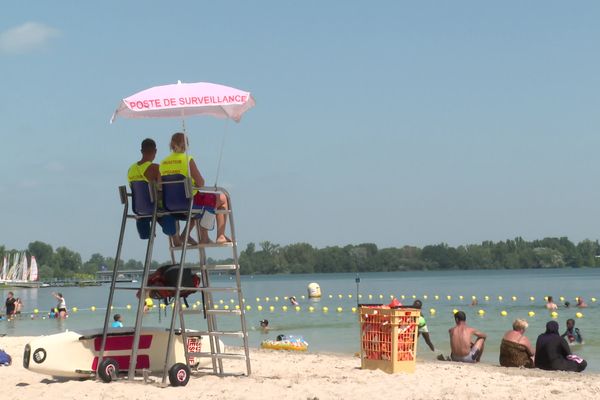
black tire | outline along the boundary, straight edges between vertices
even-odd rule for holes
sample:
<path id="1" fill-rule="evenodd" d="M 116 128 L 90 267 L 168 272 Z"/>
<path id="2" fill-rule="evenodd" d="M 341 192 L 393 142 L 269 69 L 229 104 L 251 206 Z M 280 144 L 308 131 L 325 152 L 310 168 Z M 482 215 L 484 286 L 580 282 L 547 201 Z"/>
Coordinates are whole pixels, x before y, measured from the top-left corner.
<path id="1" fill-rule="evenodd" d="M 172 386 L 186 386 L 189 381 L 191 372 L 189 367 L 182 363 L 176 363 L 170 368 L 169 373 L 169 381 Z"/>
<path id="2" fill-rule="evenodd" d="M 104 358 L 98 367 L 97 372 L 98 376 L 100 377 L 103 382 L 108 383 L 112 381 L 114 376 L 118 376 L 119 372 L 119 367 L 118 362 L 113 359 L 109 358 Z"/>

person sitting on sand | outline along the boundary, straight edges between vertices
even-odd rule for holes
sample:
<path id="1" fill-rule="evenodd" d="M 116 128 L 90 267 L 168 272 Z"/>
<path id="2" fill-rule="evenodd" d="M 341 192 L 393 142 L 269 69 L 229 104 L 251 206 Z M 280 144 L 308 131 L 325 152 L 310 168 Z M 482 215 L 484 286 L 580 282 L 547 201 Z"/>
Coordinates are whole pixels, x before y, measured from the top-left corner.
<path id="1" fill-rule="evenodd" d="M 546 330 L 544 334 L 539 335 L 536 344 L 535 367 L 546 370 L 556 370 L 578 372 L 582 371 L 587 367 L 587 362 L 581 358 L 572 354 L 569 346 L 565 340 L 559 334 L 559 324 L 555 321 L 549 321 L 546 325 Z"/>
<path id="2" fill-rule="evenodd" d="M 431 351 L 435 351 L 435 347 L 431 341 L 427 325 L 425 318 L 420 314 L 418 321 L 418 335 L 422 335 L 426 343 Z M 413 308 L 421 310 L 422 306 L 422 301 L 417 299 L 413 303 Z"/>
<path id="3" fill-rule="evenodd" d="M 586 308 L 587 306 L 587 305 L 584 301 L 582 297 L 578 297 L 576 306 L 579 308 Z"/>
<path id="4" fill-rule="evenodd" d="M 111 325 L 112 328 L 121 328 L 124 326 L 122 320 L 122 316 L 119 314 L 115 314 L 113 317 L 114 320 Z"/>
<path id="5" fill-rule="evenodd" d="M 462 311 L 458 311 L 454 315 L 456 326 L 450 329 L 449 330 L 451 349 L 451 353 L 450 357 L 452 361 L 471 363 L 475 363 L 480 361 L 484 348 L 484 343 L 487 336 L 486 334 L 474 328 L 467 325 L 466 320 L 466 314 Z M 473 336 L 477 339 L 473 342 L 471 340 Z"/>
<path id="6" fill-rule="evenodd" d="M 167 157 L 161 161 L 159 168 L 161 176 L 170 175 L 181 175 L 192 178 L 192 183 L 195 188 L 205 186 L 205 181 L 199 170 L 192 156 L 186 154 L 189 143 L 184 133 L 179 132 L 172 135 L 170 146 L 172 153 Z M 218 210 L 228 210 L 227 198 L 222 192 L 215 195 L 211 193 L 201 193 L 196 189 L 194 189 L 194 208 L 205 208 L 206 201 L 210 201 L 211 196 L 216 196 L 215 206 Z M 217 222 L 217 232 L 216 243 L 227 243 L 232 241 L 225 235 L 226 221 L 226 214 L 217 214 L 216 218 Z M 200 231 L 200 242 L 205 244 L 210 243 L 207 230 L 201 226 Z"/>
<path id="7" fill-rule="evenodd" d="M 534 368 L 534 363 L 533 359 L 535 352 L 529 340 L 524 334 L 528 326 L 527 320 L 517 319 L 513 323 L 513 329 L 506 332 L 502 339 L 499 358 L 500 365 L 506 367 L 517 367 Z"/>
<path id="8" fill-rule="evenodd" d="M 579 329 L 580 328 L 575 328 L 575 319 L 568 319 L 566 322 L 567 330 L 561 336 L 562 338 L 566 338 L 569 344 L 583 344 L 583 338 Z"/>
<path id="9" fill-rule="evenodd" d="M 546 305 L 545 305 L 548 310 L 553 311 L 558 309 L 558 307 L 553 301 L 553 297 L 551 296 L 547 296 L 547 301 Z"/>

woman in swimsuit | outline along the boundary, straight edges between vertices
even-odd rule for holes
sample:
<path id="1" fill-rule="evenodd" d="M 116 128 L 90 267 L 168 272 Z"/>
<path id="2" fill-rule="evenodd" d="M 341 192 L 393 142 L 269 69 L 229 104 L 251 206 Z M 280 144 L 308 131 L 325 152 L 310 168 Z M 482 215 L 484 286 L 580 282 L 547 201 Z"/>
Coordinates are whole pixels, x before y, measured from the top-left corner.
<path id="1" fill-rule="evenodd" d="M 61 319 L 65 319 L 67 315 L 66 301 L 65 300 L 62 294 L 63 293 L 58 293 L 52 292 L 52 295 L 58 300 L 57 307 L 58 313 L 57 317 Z"/>

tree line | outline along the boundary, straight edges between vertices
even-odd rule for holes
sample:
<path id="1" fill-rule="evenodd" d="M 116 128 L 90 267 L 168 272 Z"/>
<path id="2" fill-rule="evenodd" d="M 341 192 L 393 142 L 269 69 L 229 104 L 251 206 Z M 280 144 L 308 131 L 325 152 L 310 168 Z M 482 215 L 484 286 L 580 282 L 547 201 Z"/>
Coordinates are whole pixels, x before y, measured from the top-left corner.
<path id="1" fill-rule="evenodd" d="M 379 248 L 374 243 L 317 248 L 307 243 L 296 243 L 283 246 L 267 241 L 259 242 L 259 248 L 252 242 L 240 253 L 241 274 L 277 274 L 404 271 L 468 269 L 511 269 L 526 268 L 595 267 L 600 266 L 600 245 L 598 241 L 584 240 L 576 244 L 565 237 L 528 241 L 519 237 L 499 242 L 485 241 L 481 243 L 453 247 L 444 243 L 419 247 L 411 246 Z M 84 263 L 80 254 L 65 247 L 54 248 L 41 240 L 28 244 L 27 254 L 35 256 L 38 264 L 40 280 L 49 281 L 56 279 L 94 279 L 96 271 L 113 269 L 114 258 L 95 253 Z M 130 259 L 119 263 L 119 269 L 143 269 L 143 263 L 138 260 Z M 13 254 L 20 250 L 9 250 L 0 245 L 0 257 Z M 230 263 L 232 260 L 208 260 L 212 262 Z M 153 260 L 152 269 L 162 264 Z"/>

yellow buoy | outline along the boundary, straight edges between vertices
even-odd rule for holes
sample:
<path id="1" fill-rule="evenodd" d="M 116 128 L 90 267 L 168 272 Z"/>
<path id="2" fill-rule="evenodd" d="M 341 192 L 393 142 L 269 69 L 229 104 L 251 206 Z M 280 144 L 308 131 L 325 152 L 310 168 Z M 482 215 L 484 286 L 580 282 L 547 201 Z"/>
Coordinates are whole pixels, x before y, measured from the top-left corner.
<path id="1" fill-rule="evenodd" d="M 368 296 L 369 299 L 372 299 L 373 297 L 372 293 L 371 295 L 370 293 Z"/>
<path id="2" fill-rule="evenodd" d="M 282 305 L 282 309 L 285 313 L 288 309 L 288 308 L 285 304 L 283 307 Z"/>
<path id="3" fill-rule="evenodd" d="M 564 296 L 560 296 L 559 298 L 561 302 L 564 302 L 565 300 Z"/>
<path id="4" fill-rule="evenodd" d="M 596 302 L 598 300 L 594 297 L 592 297 L 591 300 L 592 302 Z"/>
<path id="5" fill-rule="evenodd" d="M 405 295 L 402 295 L 400 296 L 403 301 L 405 299 Z"/>
<path id="6" fill-rule="evenodd" d="M 517 296 L 512 295 L 514 296 L 510 297 L 512 298 L 512 301 L 517 301 Z"/>
<path id="7" fill-rule="evenodd" d="M 275 296 L 274 299 L 276 302 L 279 301 L 279 297 L 277 296 Z"/>
<path id="8" fill-rule="evenodd" d="M 329 299 L 332 299 L 333 297 L 334 296 L 330 294 L 329 296 L 328 294 Z"/>
<path id="9" fill-rule="evenodd" d="M 536 315 L 534 311 L 529 311 L 528 313 L 529 317 L 534 317 Z"/>
<path id="10" fill-rule="evenodd" d="M 110 307 L 111 311 L 112 311 L 114 307 L 111 305 Z"/>
<path id="11" fill-rule="evenodd" d="M 435 295 L 434 298 L 435 300 L 439 300 L 439 295 Z"/>
<path id="12" fill-rule="evenodd" d="M 445 296 L 447 297 L 447 300 L 451 300 L 452 298 L 452 296 L 450 295 Z"/>
<path id="13" fill-rule="evenodd" d="M 297 312 L 301 311 L 301 307 L 299 306 L 295 306 L 295 311 Z"/>
<path id="14" fill-rule="evenodd" d="M 336 309 L 338 313 L 340 313 L 344 310 L 343 309 L 342 307 L 337 307 L 337 309 Z"/>
<path id="15" fill-rule="evenodd" d="M 246 305 L 246 310 L 250 311 L 251 310 L 251 306 L 250 305 Z"/>
<path id="16" fill-rule="evenodd" d="M 463 295 L 459 295 L 459 299 L 462 300 L 464 300 L 464 296 Z"/>
<path id="17" fill-rule="evenodd" d="M 218 304 L 214 304 L 213 308 L 215 309 L 219 309 L 219 305 Z"/>
<path id="18" fill-rule="evenodd" d="M 131 309 L 132 306 L 129 304 L 128 303 L 126 307 L 128 310 L 132 310 Z"/>
<path id="19" fill-rule="evenodd" d="M 426 300 L 428 299 L 428 296 L 427 295 L 423 295 L 423 299 Z"/>
<path id="20" fill-rule="evenodd" d="M 236 304 L 235 307 L 236 310 L 239 310 L 240 308 L 240 306 Z M 194 307 L 195 309 L 195 304 Z"/>
<path id="21" fill-rule="evenodd" d="M 258 305 L 257 308 L 258 311 L 262 311 L 263 309 L 264 308 L 260 305 Z"/>
<path id="22" fill-rule="evenodd" d="M 322 311 L 326 313 L 328 312 L 328 306 L 327 308 L 326 306 L 322 308 Z"/>
<path id="23" fill-rule="evenodd" d="M 301 299 L 305 300 L 303 299 L 307 298 L 303 295 L 301 297 Z"/>
<path id="24" fill-rule="evenodd" d="M 575 314 L 577 318 L 583 318 L 583 314 L 580 312 L 578 312 Z"/>
<path id="25" fill-rule="evenodd" d="M 348 298 L 351 299 L 352 299 L 353 295 L 352 294 L 348 294 Z"/>
<path id="26" fill-rule="evenodd" d="M 385 298 L 384 297 L 383 294 L 380 294 L 379 297 L 381 299 Z"/>
<path id="27" fill-rule="evenodd" d="M 414 299 L 416 299 L 416 295 L 414 293 L 411 297 Z"/>
<path id="28" fill-rule="evenodd" d="M 343 295 L 342 294 L 338 294 L 338 298 L 341 299 L 343 298 Z"/>
<path id="29" fill-rule="evenodd" d="M 187 309 L 187 306 L 185 304 L 181 304 L 182 309 Z M 227 307 L 226 305 L 225 307 Z"/>
<path id="30" fill-rule="evenodd" d="M 274 312 L 275 308 L 275 307 L 271 305 L 270 307 L 269 305 L 269 310 L 270 312 Z"/>
<path id="31" fill-rule="evenodd" d="M 453 309 L 452 313 L 453 311 L 453 314 L 455 314 L 460 310 L 456 309 Z"/>
<path id="32" fill-rule="evenodd" d="M 230 303 L 234 304 L 232 303 L 234 303 L 234 299 L 230 299 Z"/>
<path id="33" fill-rule="evenodd" d="M 507 311 L 503 310 L 501 312 L 501 316 L 502 316 L 504 317 L 508 315 Z"/>
<path id="34" fill-rule="evenodd" d="M 192 305 L 192 309 L 196 309 L 198 307 L 197 304 L 193 303 Z M 237 307 L 239 310 L 239 306 L 236 305 L 236 309 Z"/>
<path id="35" fill-rule="evenodd" d="M 532 301 L 535 301 L 535 297 L 531 296 L 530 295 L 530 299 L 529 297 L 530 301 L 534 302 Z"/>
<path id="36" fill-rule="evenodd" d="M 265 302 L 269 302 L 270 300 L 270 298 L 269 297 L 265 297 Z"/>
<path id="37" fill-rule="evenodd" d="M 351 311 L 352 309 L 352 313 L 356 313 L 357 310 L 356 307 L 352 307 Z"/>
<path id="38" fill-rule="evenodd" d="M 558 313 L 556 311 L 552 311 L 554 312 L 551 312 L 551 316 L 554 320 L 555 319 L 558 317 Z"/>
<path id="39" fill-rule="evenodd" d="M 478 312 L 478 314 L 482 316 L 485 315 L 485 310 L 481 309 L 479 309 Z"/>
<path id="40" fill-rule="evenodd" d="M 393 300 L 395 298 L 393 294 L 388 295 L 391 297 L 389 298 Z"/>
<path id="41" fill-rule="evenodd" d="M 163 309 L 167 307 L 166 306 L 164 303 L 160 303 L 160 306 L 159 307 Z M 154 307 L 153 304 L 152 307 Z"/>
<path id="42" fill-rule="evenodd" d="M 96 311 L 96 307 L 95 306 L 91 306 L 90 309 L 92 311 Z"/>
<path id="43" fill-rule="evenodd" d="M 260 303 L 260 299 L 258 296 L 256 299 L 257 304 L 259 301 Z"/>
<path id="44" fill-rule="evenodd" d="M 485 295 L 484 298 L 485 301 L 489 301 L 490 299 L 491 298 L 487 295 Z"/>
<path id="45" fill-rule="evenodd" d="M 474 295 L 472 295 L 471 298 L 472 300 L 476 300 L 478 298 Z"/>
<path id="46" fill-rule="evenodd" d="M 40 311 L 36 308 L 33 310 L 34 314 L 38 314 L 39 312 Z"/>
<path id="47" fill-rule="evenodd" d="M 501 301 L 503 301 L 503 296 L 498 296 L 498 300 Z"/>
<path id="48" fill-rule="evenodd" d="M 429 312 L 430 312 L 431 315 L 435 315 L 436 314 L 436 310 L 434 308 L 430 308 Z"/>
<path id="49" fill-rule="evenodd" d="M 360 299 L 362 299 L 363 296 L 361 295 L 363 294 L 359 294 L 358 297 Z"/>
<path id="50" fill-rule="evenodd" d="M 313 306 L 309 306 L 308 310 L 310 311 L 308 312 L 314 312 L 315 308 Z"/>
<path id="51" fill-rule="evenodd" d="M 74 313 L 78 311 L 78 308 L 76 307 L 72 307 L 72 312 L 74 312 Z"/>
<path id="52" fill-rule="evenodd" d="M 223 299 L 219 300 L 219 304 L 223 304 L 225 302 L 222 300 Z"/>

